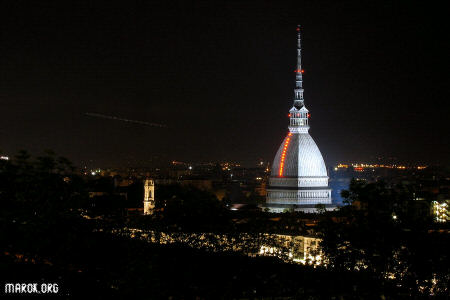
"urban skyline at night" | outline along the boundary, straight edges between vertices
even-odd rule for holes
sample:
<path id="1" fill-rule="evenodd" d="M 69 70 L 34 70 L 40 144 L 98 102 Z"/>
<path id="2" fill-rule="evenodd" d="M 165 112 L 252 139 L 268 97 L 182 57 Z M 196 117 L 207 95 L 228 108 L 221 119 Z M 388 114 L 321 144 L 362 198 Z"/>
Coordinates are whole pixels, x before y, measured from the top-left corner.
<path id="1" fill-rule="evenodd" d="M 448 79 L 445 66 L 449 56 L 447 8 L 431 2 L 367 1 L 269 1 L 104 1 L 5 0 L 0 7 L 0 296 L 50 295 L 71 299 L 439 299 L 448 297 L 450 289 L 450 181 Z"/>

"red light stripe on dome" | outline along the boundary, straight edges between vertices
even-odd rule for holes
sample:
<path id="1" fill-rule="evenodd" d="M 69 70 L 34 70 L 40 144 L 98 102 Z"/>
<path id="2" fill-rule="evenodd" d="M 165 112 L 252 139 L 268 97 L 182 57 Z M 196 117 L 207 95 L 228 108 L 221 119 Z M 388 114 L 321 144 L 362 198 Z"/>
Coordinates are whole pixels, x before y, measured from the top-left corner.
<path id="1" fill-rule="evenodd" d="M 283 176 L 284 163 L 287 149 L 290 141 L 290 137 L 292 134 L 293 133 L 289 133 L 284 144 L 280 161 L 279 174 L 280 177 Z"/>

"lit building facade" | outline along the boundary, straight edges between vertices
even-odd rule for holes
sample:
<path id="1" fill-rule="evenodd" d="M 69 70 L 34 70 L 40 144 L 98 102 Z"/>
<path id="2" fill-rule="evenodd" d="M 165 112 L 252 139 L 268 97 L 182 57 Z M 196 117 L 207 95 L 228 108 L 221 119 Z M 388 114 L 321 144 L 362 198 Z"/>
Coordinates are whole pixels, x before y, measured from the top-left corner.
<path id="1" fill-rule="evenodd" d="M 147 215 L 152 214 L 155 207 L 155 185 L 153 180 L 151 179 L 145 179 L 144 184 L 144 214 Z"/>
<path id="2" fill-rule="evenodd" d="M 442 223 L 448 222 L 450 218 L 449 217 L 450 213 L 449 215 L 450 200 L 447 200 L 443 201 L 432 201 L 432 214 L 435 222 Z"/>
<path id="3" fill-rule="evenodd" d="M 309 133 L 310 123 L 309 125 L 310 114 L 304 103 L 304 93 L 302 76 L 304 71 L 301 66 L 301 46 L 300 25 L 297 28 L 297 54 L 296 83 L 294 91 L 294 102 L 292 107 L 289 112 L 289 132 L 283 141 L 276 154 L 273 162 L 269 182 L 265 207 L 274 212 L 282 212 L 288 210 L 301 211 L 311 213 L 316 211 L 317 204 L 322 204 L 328 210 L 334 209 L 331 198 L 331 189 L 328 188 L 328 176 L 326 167 L 321 152 L 312 138 Z"/>

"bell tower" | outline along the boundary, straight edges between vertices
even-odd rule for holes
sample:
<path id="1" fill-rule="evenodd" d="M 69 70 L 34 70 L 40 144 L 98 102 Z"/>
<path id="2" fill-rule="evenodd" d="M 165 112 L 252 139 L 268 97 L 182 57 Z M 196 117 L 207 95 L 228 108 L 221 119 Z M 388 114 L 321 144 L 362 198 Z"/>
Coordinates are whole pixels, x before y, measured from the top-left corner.
<path id="1" fill-rule="evenodd" d="M 152 179 L 145 179 L 144 184 L 144 214 L 147 215 L 152 214 L 155 207 L 155 195 L 154 191 L 155 187 L 154 182 Z"/>

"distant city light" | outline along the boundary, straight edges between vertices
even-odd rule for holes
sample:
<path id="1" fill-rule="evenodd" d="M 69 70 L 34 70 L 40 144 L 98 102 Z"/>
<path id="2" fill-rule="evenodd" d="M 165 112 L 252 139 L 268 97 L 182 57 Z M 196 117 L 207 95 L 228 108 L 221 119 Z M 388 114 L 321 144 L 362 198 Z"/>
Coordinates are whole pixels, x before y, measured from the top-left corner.
<path id="1" fill-rule="evenodd" d="M 241 165 L 237 163 L 227 162 L 225 162 L 220 164 L 222 168 L 222 170 L 226 171 L 226 170 L 230 171 L 231 169 L 231 167 L 240 167 Z"/>
<path id="2" fill-rule="evenodd" d="M 449 219 L 449 200 L 443 202 L 433 201 L 432 204 L 432 208 L 434 219 L 436 222 L 443 223 L 447 222 Z"/>
<path id="3" fill-rule="evenodd" d="M 97 173 L 93 171 L 92 170 L 91 175 L 95 176 L 96 174 Z"/>
<path id="4" fill-rule="evenodd" d="M 355 163 L 351 163 L 350 166 L 354 168 L 353 169 L 358 172 L 362 172 L 366 169 L 375 169 L 379 168 L 396 169 L 404 170 L 409 169 L 415 169 L 422 170 L 428 167 L 425 165 L 421 165 L 412 167 L 408 167 L 404 165 L 399 165 L 393 164 L 389 165 L 381 164 L 375 164 Z M 336 171 L 343 169 L 348 169 L 350 165 L 340 163 L 333 169 Z"/>
<path id="5" fill-rule="evenodd" d="M 9 160 L 9 157 L 7 156 L 0 156 L 0 159 L 5 160 Z"/>

